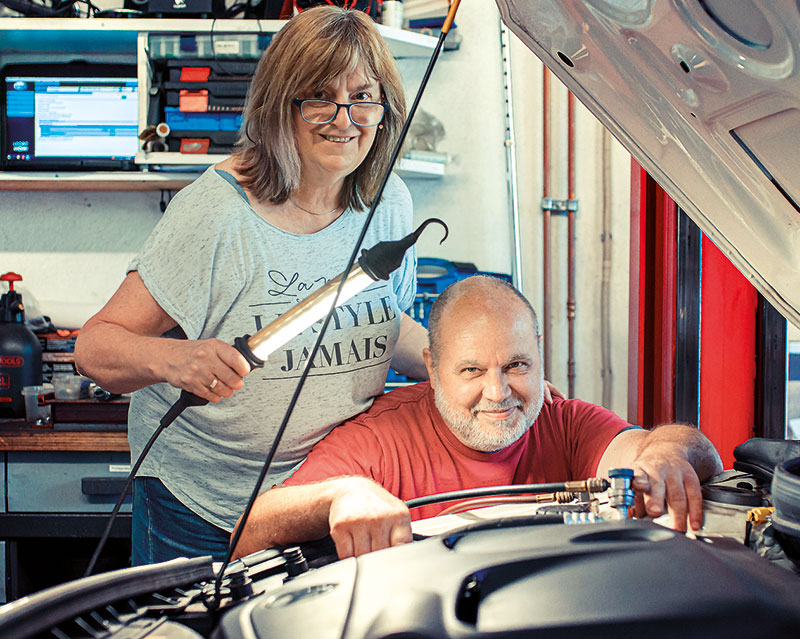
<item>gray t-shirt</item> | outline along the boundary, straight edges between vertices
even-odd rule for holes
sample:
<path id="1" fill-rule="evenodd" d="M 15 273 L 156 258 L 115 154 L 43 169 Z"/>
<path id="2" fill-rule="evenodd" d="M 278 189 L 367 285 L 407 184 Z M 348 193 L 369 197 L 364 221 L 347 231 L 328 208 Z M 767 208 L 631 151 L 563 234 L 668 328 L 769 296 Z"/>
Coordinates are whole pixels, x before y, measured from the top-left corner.
<path id="1" fill-rule="evenodd" d="M 231 343 L 238 335 L 253 334 L 343 271 L 367 214 L 348 209 L 328 227 L 311 235 L 297 235 L 277 228 L 258 215 L 230 175 L 211 168 L 177 194 L 128 271 L 137 270 L 150 294 L 191 340 L 215 338 Z M 321 325 L 320 321 L 271 355 L 263 368 L 251 371 L 242 389 L 217 404 L 189 408 L 161 434 L 142 465 L 138 475 L 158 477 L 181 502 L 203 518 L 230 531 L 246 504 Z M 367 409 L 381 392 L 399 332 L 400 314 L 411 306 L 415 290 L 416 254 L 412 248 L 388 282 L 377 282 L 338 308 L 329 326 L 262 489 L 267 489 L 287 477 L 320 439 L 337 424 Z M 163 382 L 133 393 L 129 414 L 129 439 L 133 460 L 138 456 L 164 414 L 179 396 L 179 390 Z M 362 245 L 366 249 L 380 241 L 398 239 L 411 232 L 412 204 L 406 185 L 393 174 Z"/>

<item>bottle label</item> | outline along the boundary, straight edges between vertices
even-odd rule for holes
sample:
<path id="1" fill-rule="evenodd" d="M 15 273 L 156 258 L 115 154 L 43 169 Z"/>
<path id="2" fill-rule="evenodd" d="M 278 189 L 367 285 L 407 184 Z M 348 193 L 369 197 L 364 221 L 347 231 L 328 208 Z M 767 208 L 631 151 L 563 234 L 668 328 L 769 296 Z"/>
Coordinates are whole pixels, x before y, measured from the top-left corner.
<path id="1" fill-rule="evenodd" d="M 0 355 L 0 367 L 11 368 L 22 368 L 24 364 L 24 357 L 20 356 L 6 356 Z"/>

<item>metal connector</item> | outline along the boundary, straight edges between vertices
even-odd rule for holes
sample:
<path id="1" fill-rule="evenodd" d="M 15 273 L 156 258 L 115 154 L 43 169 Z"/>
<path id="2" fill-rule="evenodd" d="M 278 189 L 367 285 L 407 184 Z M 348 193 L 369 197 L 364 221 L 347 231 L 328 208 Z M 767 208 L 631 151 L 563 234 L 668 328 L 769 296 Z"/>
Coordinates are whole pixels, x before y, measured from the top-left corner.
<path id="1" fill-rule="evenodd" d="M 602 520 L 598 515 L 592 512 L 565 512 L 563 515 L 564 523 L 569 525 L 595 523 L 601 522 Z"/>
<path id="2" fill-rule="evenodd" d="M 610 480 L 609 497 L 609 504 L 615 511 L 617 519 L 624 520 L 628 518 L 629 510 L 634 504 L 635 500 L 635 494 L 631 487 L 632 482 L 634 475 L 633 469 L 627 468 L 619 468 L 609 470 L 608 475 Z"/>
<path id="3" fill-rule="evenodd" d="M 568 481 L 564 483 L 565 491 L 578 492 L 599 493 L 608 490 L 609 486 L 609 482 L 603 478 L 591 478 L 586 480 L 572 481 Z"/>
<path id="4" fill-rule="evenodd" d="M 551 214 L 558 215 L 565 215 L 569 212 L 577 212 L 578 208 L 578 200 L 558 200 L 546 197 L 541 199 L 541 207 L 543 211 L 550 211 Z"/>

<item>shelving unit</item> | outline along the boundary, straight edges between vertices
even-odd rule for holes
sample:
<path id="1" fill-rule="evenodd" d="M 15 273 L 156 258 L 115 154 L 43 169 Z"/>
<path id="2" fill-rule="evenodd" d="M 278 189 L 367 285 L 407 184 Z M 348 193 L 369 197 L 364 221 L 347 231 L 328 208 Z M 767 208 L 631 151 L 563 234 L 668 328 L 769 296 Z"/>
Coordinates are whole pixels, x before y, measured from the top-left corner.
<path id="1" fill-rule="evenodd" d="M 95 61 L 136 63 L 139 69 L 140 87 L 140 130 L 146 120 L 146 94 L 149 83 L 146 71 L 147 35 L 153 33 L 202 34 L 251 33 L 276 33 L 287 21 L 273 20 L 118 19 L 65 18 L 0 18 L 0 65 L 30 61 L 47 61 L 54 57 L 78 59 L 85 55 Z M 216 163 L 225 156 L 140 152 L 135 160 L 144 170 L 133 172 L 0 172 L 0 190 L 105 191 L 140 191 L 177 190 L 194 180 L 198 174 L 196 170 L 180 171 L 179 166 L 196 166 L 199 171 L 202 166 Z M 437 38 L 403 30 L 377 25 L 393 55 L 398 58 L 413 57 L 428 57 L 436 46 Z M 413 178 L 440 178 L 444 173 L 444 164 L 401 159 L 395 169 L 401 176 Z M 161 165 L 169 170 L 157 170 Z"/>
<path id="2" fill-rule="evenodd" d="M 219 161 L 219 156 L 197 155 L 198 171 L 152 171 L 108 172 L 0 172 L 0 191 L 76 191 L 142 191 L 179 190 L 198 178 L 200 167 Z M 445 164 L 400 158 L 394 170 L 400 177 L 420 179 L 440 179 L 445 173 Z M 194 163 L 184 160 L 183 165 L 189 165 Z"/>
<path id="3" fill-rule="evenodd" d="M 0 62 L 13 53 L 51 52 L 57 48 L 69 52 L 126 52 L 134 55 L 138 33 L 276 33 L 287 22 L 281 20 L 122 19 L 62 18 L 0 18 Z M 426 57 L 431 54 L 437 42 L 437 38 L 405 30 L 376 25 L 395 58 L 416 57 Z"/>

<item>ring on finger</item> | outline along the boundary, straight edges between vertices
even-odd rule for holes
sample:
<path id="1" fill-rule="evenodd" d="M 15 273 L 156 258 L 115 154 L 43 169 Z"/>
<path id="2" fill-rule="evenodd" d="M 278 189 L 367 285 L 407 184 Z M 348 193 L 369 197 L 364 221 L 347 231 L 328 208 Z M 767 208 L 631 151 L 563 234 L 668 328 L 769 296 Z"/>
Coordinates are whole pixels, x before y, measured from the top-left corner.
<path id="1" fill-rule="evenodd" d="M 209 386 L 209 390 L 214 390 L 219 381 L 215 376 Z"/>

